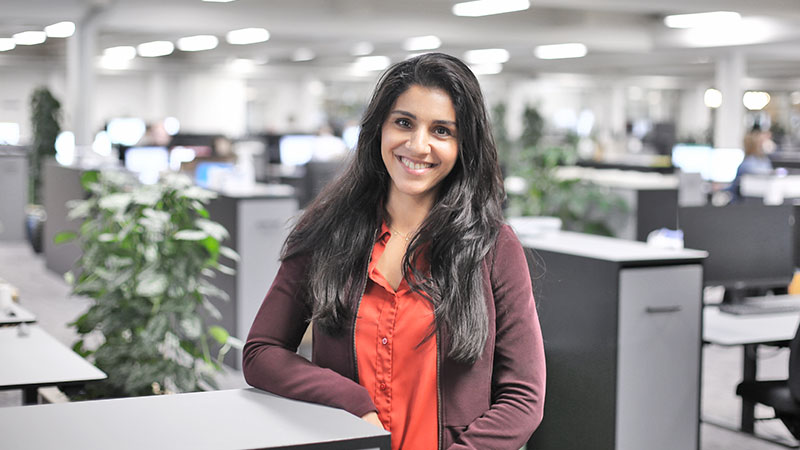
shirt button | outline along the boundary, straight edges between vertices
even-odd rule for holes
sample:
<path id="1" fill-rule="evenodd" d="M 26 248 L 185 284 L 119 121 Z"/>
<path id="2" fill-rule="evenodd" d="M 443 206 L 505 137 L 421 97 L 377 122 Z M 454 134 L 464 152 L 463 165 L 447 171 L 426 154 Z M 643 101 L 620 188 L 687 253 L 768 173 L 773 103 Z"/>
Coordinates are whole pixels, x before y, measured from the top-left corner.
<path id="1" fill-rule="evenodd" d="M 386 390 L 387 387 L 385 383 L 381 383 L 380 386 L 380 390 Z"/>
<path id="2" fill-rule="evenodd" d="M 385 338 L 382 338 L 381 342 L 384 346 L 385 345 L 388 343 L 388 339 L 384 337 Z"/>

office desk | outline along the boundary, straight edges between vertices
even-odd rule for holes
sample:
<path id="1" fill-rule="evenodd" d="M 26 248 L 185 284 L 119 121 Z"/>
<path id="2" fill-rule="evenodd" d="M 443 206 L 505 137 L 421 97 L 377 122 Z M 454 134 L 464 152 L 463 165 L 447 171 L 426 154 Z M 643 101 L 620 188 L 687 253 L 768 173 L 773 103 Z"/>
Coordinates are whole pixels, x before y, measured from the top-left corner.
<path id="1" fill-rule="evenodd" d="M 35 404 L 37 400 L 37 388 L 46 386 L 80 384 L 90 381 L 105 379 L 106 374 L 62 344 L 36 325 L 27 325 L 29 334 L 25 336 L 18 336 L 19 326 L 0 328 L 0 385 L 0 390 L 23 389 L 25 404 Z"/>
<path id="2" fill-rule="evenodd" d="M 53 448 L 110 449 L 190 449 L 194 450 L 255 449 L 279 448 L 284 449 L 390 449 L 390 434 L 342 410 L 286 399 L 259 390 L 242 389 L 71 403 L 0 409 L 0 423 L 3 427 L 2 440 L 4 446 L 20 450 Z"/>
<path id="3" fill-rule="evenodd" d="M 36 318 L 34 314 L 13 302 L 7 311 L 0 311 L 0 326 L 5 325 L 14 325 L 22 323 L 32 323 L 36 321 Z"/>
<path id="4" fill-rule="evenodd" d="M 703 313 L 704 320 L 703 331 L 703 342 L 726 346 L 733 346 L 742 345 L 744 350 L 742 381 L 755 381 L 757 372 L 757 349 L 759 345 L 787 343 L 793 338 L 800 322 L 800 312 L 793 312 L 770 314 L 746 315 L 733 315 L 722 312 L 715 306 L 705 306 Z M 740 430 L 752 434 L 754 430 L 754 417 L 755 403 L 742 399 Z"/>

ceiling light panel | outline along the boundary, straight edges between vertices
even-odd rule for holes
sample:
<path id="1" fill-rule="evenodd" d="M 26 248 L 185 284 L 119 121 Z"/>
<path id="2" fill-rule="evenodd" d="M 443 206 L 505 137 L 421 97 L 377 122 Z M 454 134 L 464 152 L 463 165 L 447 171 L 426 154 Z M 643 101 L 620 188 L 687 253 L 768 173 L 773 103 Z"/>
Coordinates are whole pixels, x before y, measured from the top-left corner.
<path id="1" fill-rule="evenodd" d="M 504 63 L 508 61 L 510 56 L 508 51 L 506 49 L 496 48 L 494 49 L 487 49 L 471 50 L 464 53 L 464 58 L 468 64 L 472 65 L 489 64 Z"/>
<path id="2" fill-rule="evenodd" d="M 44 28 L 47 37 L 56 38 L 66 38 L 72 36 L 74 33 L 76 28 L 74 23 L 69 21 L 63 21 L 48 26 Z"/>
<path id="3" fill-rule="evenodd" d="M 414 51 L 431 50 L 439 48 L 441 46 L 442 42 L 439 37 L 432 35 L 420 36 L 406 39 L 403 43 L 403 49 L 407 51 Z"/>
<path id="4" fill-rule="evenodd" d="M 542 45 L 535 48 L 534 53 L 537 58 L 542 59 L 556 59 L 579 58 L 585 56 L 587 53 L 587 49 L 585 45 L 581 43 L 563 43 L 565 44 Z"/>
<path id="5" fill-rule="evenodd" d="M 736 12 L 724 11 L 718 11 L 714 12 L 698 13 L 688 14 L 672 15 L 664 17 L 664 22 L 667 27 L 674 28 L 687 28 L 710 27 L 729 26 L 738 23 L 741 19 L 740 14 Z"/>
<path id="6" fill-rule="evenodd" d="M 245 29 L 234 30 L 227 33 L 226 39 L 229 44 L 236 45 L 245 45 L 258 43 L 267 41 L 270 37 L 269 31 L 263 28 L 243 28 Z"/>
<path id="7" fill-rule="evenodd" d="M 26 32 L 16 33 L 12 37 L 16 45 L 35 45 L 40 44 L 46 41 L 47 36 L 44 31 L 24 31 Z"/>
<path id="8" fill-rule="evenodd" d="M 8 51 L 13 49 L 17 46 L 13 38 L 0 38 L 0 52 L 4 51 Z"/>
<path id="9" fill-rule="evenodd" d="M 108 58 L 122 60 L 131 60 L 135 58 L 136 54 L 136 49 L 132 46 L 118 46 L 114 47 L 106 48 L 103 53 L 103 56 Z"/>
<path id="10" fill-rule="evenodd" d="M 211 35 L 196 35 L 182 38 L 177 41 L 177 46 L 179 50 L 189 52 L 209 50 L 216 48 L 218 45 L 218 37 Z"/>
<path id="11" fill-rule="evenodd" d="M 174 45 L 168 41 L 154 41 L 137 45 L 137 53 L 143 57 L 157 57 L 169 55 L 174 51 Z"/>
<path id="12" fill-rule="evenodd" d="M 390 57 L 377 55 L 375 56 L 365 56 L 358 58 L 354 64 L 354 69 L 362 71 L 380 71 L 386 69 L 391 63 Z"/>
<path id="13" fill-rule="evenodd" d="M 452 10 L 453 14 L 457 16 L 471 17 L 475 17 L 499 14 L 525 10 L 529 9 L 530 5 L 530 0 L 477 0 L 473 1 L 464 2 L 453 5 Z"/>

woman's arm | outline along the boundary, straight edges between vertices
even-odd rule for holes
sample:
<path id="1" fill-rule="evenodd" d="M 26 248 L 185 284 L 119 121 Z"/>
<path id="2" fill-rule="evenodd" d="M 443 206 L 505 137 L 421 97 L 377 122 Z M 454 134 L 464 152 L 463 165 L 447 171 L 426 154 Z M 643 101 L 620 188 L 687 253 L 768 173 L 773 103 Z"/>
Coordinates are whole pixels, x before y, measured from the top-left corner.
<path id="1" fill-rule="evenodd" d="M 296 353 L 312 312 L 303 297 L 303 281 L 311 258 L 299 256 L 284 260 L 256 316 L 245 345 L 243 355 L 243 370 L 246 381 L 253 386 L 285 397 L 342 408 L 359 417 L 377 410 L 365 389 L 354 381 L 332 370 L 319 367 Z"/>
<path id="2" fill-rule="evenodd" d="M 496 309 L 496 332 L 492 384 L 492 404 L 484 414 L 472 422 L 449 449 L 520 449 L 542 420 L 545 390 L 545 359 L 543 343 L 527 263 L 522 246 L 510 227 L 504 226 L 499 235 L 490 276 Z"/>

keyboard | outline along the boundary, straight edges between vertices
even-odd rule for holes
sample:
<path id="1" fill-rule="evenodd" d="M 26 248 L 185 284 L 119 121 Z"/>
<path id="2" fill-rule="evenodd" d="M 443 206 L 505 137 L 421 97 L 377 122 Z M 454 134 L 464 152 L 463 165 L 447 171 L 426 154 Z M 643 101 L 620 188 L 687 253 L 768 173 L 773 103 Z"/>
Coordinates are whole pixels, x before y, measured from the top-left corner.
<path id="1" fill-rule="evenodd" d="M 756 297 L 748 297 L 743 303 L 723 303 L 719 304 L 719 310 L 726 313 L 740 315 L 773 314 L 779 313 L 800 312 L 800 296 L 796 295 L 774 295 L 776 296 Z"/>

